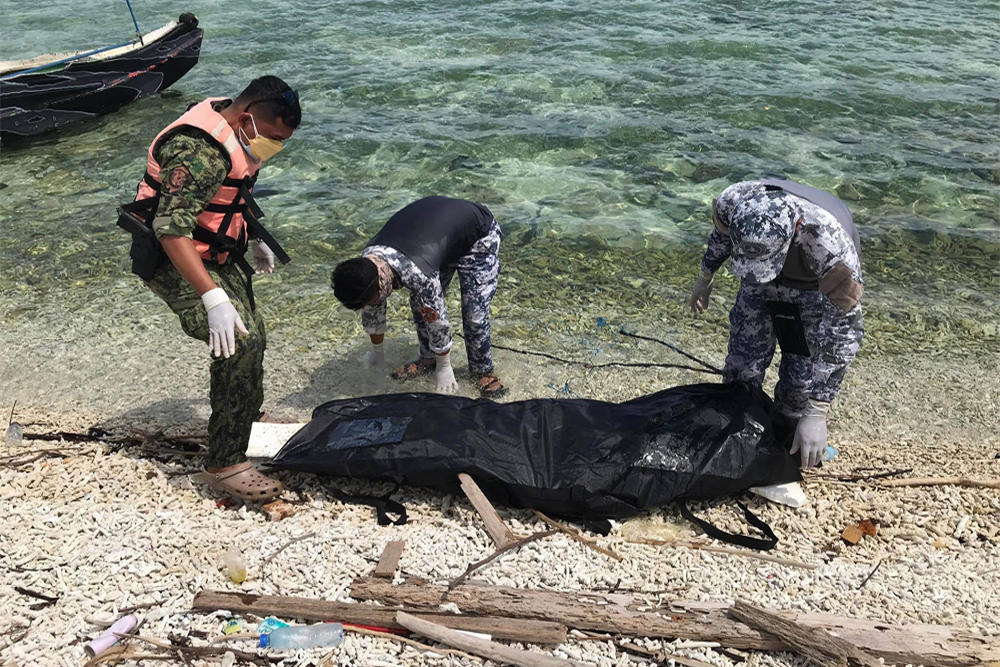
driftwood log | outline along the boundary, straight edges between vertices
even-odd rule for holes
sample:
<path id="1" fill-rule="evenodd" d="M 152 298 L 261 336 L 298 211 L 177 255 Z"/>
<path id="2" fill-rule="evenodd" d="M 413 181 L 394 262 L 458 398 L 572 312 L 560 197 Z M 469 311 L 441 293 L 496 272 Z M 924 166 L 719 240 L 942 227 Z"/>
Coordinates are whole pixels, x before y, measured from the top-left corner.
<path id="1" fill-rule="evenodd" d="M 852 644 L 821 629 L 808 627 L 772 612 L 737 601 L 729 612 L 732 617 L 760 631 L 776 637 L 792 647 L 795 651 L 821 667 L 881 667 L 879 660 L 872 655 Z"/>
<path id="2" fill-rule="evenodd" d="M 207 590 L 202 590 L 194 597 L 193 609 L 206 612 L 226 610 L 236 613 L 248 613 L 263 617 L 273 615 L 279 618 L 338 622 L 395 629 L 403 629 L 395 621 L 396 611 L 408 611 L 426 619 L 453 629 L 488 634 L 497 639 L 538 644 L 557 644 L 566 641 L 566 626 L 555 622 L 508 618 L 452 614 L 435 611 L 417 610 L 354 604 L 287 596 L 270 596 Z"/>
<path id="3" fill-rule="evenodd" d="M 788 644 L 728 616 L 731 604 L 670 601 L 655 609 L 632 601 L 629 596 L 528 590 L 466 584 L 448 593 L 449 601 L 455 602 L 465 615 L 498 616 L 556 622 L 573 629 L 604 632 L 639 637 L 654 637 L 718 642 L 724 648 L 770 650 L 793 650 Z M 823 629 L 883 659 L 889 664 L 922 664 L 928 667 L 967 667 L 1000 660 L 1000 644 L 994 639 L 954 627 L 925 625 L 897 625 L 831 615 L 778 612 L 781 616 L 808 627 Z M 421 609 L 437 609 L 444 587 L 419 584 L 391 585 L 384 580 L 361 578 L 352 582 L 351 593 L 353 598 Z"/>

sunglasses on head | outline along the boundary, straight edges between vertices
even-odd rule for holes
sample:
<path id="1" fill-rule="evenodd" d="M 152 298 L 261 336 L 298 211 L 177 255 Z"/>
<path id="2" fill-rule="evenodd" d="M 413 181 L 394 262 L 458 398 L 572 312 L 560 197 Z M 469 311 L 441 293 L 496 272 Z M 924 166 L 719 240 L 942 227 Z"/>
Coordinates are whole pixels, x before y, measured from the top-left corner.
<path id="1" fill-rule="evenodd" d="M 277 96 L 255 101 L 250 103 L 245 109 L 246 112 L 253 106 L 258 104 L 274 102 L 281 102 L 289 107 L 296 107 L 299 103 L 299 93 L 295 90 L 288 90 Z"/>

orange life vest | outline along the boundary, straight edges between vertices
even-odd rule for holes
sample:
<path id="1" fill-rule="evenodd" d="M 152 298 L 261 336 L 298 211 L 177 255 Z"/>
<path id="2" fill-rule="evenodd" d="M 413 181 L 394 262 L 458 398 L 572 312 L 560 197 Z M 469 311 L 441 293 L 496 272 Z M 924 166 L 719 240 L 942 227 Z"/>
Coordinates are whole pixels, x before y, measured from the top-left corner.
<path id="1" fill-rule="evenodd" d="M 160 166 L 155 156 L 165 141 L 181 130 L 189 131 L 193 128 L 216 145 L 226 158 L 229 168 L 227 176 L 207 207 L 198 215 L 193 237 L 196 249 L 203 260 L 223 264 L 234 261 L 246 272 L 251 302 L 253 302 L 251 282 L 252 269 L 244 257 L 249 238 L 260 239 L 268 245 L 282 264 L 291 260 L 276 241 L 260 224 L 258 219 L 264 215 L 253 199 L 252 192 L 261 163 L 251 159 L 238 141 L 236 134 L 229 124 L 212 106 L 226 98 L 209 98 L 194 106 L 158 134 L 148 149 L 146 172 L 138 187 L 135 200 L 121 207 L 124 216 L 130 215 L 151 230 L 158 206 L 161 189 Z M 133 271 L 148 280 L 138 271 L 133 264 Z M 135 224 L 131 229 L 135 238 Z M 119 225 L 129 229 L 120 220 Z"/>

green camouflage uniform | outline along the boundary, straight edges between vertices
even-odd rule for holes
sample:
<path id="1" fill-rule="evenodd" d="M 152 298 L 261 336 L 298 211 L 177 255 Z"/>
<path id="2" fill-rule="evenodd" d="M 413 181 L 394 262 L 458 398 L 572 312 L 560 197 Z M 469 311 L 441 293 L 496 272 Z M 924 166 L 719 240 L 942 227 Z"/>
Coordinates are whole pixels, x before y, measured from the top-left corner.
<path id="1" fill-rule="evenodd" d="M 249 332 L 249 337 L 236 333 L 236 353 L 229 358 L 212 358 L 210 399 L 212 411 L 209 423 L 209 455 L 206 467 L 224 467 L 245 461 L 252 423 L 259 415 L 263 400 L 263 360 L 266 343 L 264 322 L 258 313 L 250 307 L 245 276 L 236 265 L 205 262 L 205 267 L 217 285 L 225 290 Z M 161 167 L 162 190 L 153 226 L 158 237 L 165 235 L 192 237 L 198 216 L 211 200 L 228 174 L 228 167 L 219 148 L 201 136 L 180 133 L 167 140 L 160 148 L 156 157 Z M 158 269 L 147 285 L 178 316 L 183 331 L 189 336 L 207 343 L 209 337 L 208 318 L 200 297 L 168 260 Z"/>

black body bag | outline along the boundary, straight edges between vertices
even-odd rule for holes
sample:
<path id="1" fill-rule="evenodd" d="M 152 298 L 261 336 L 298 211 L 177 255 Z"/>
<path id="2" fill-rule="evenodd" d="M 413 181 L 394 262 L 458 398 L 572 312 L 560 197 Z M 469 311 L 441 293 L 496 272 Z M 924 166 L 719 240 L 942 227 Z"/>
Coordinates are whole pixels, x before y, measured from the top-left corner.
<path id="1" fill-rule="evenodd" d="M 432 394 L 397 394 L 331 401 L 315 409 L 312 421 L 291 438 L 270 464 L 272 468 L 428 487 L 450 493 L 459 493 L 458 473 L 469 473 L 493 503 L 539 510 L 550 515 L 584 521 L 626 517 L 674 501 L 711 499 L 743 492 L 751 487 L 801 480 L 798 465 L 787 449 L 792 430 L 763 391 L 744 383 L 684 385 L 622 403 L 575 399 L 536 399 L 507 403 Z M 735 536 L 730 541 L 754 548 L 770 548 L 778 541 L 767 530 L 768 540 Z"/>

